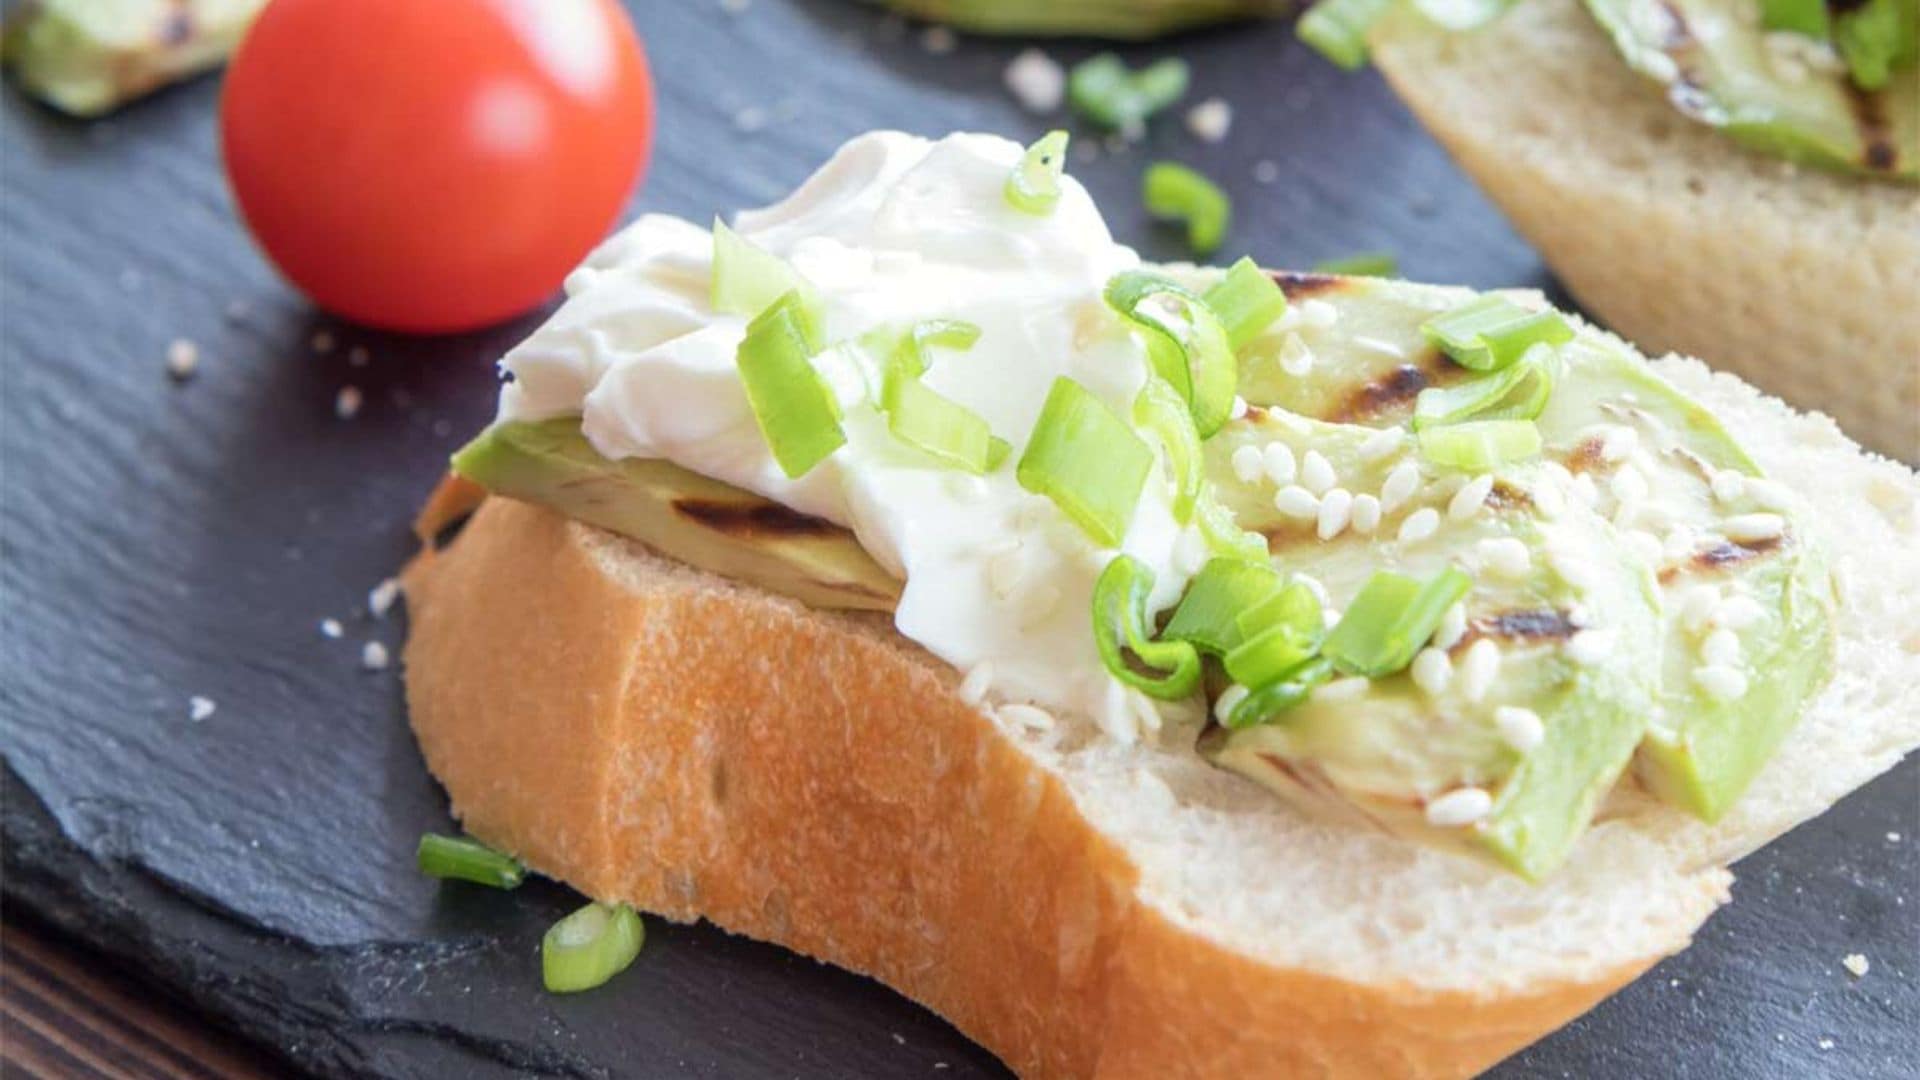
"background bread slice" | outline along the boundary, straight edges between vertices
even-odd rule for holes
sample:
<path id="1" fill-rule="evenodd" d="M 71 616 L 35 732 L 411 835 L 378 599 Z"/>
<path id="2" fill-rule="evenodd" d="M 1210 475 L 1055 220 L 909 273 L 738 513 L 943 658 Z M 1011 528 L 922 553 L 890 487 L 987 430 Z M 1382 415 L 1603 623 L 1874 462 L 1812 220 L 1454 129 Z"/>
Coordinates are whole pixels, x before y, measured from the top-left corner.
<path id="1" fill-rule="evenodd" d="M 1468 34 L 1441 33 L 1404 11 L 1382 22 L 1374 34 L 1373 60 L 1413 111 L 1542 254 L 1580 303 L 1600 321 L 1650 352 L 1671 350 L 1699 356 L 1799 405 L 1829 411 L 1856 439 L 1901 459 L 1920 461 L 1920 187 L 1820 173 L 1744 150 L 1668 105 L 1659 87 L 1631 72 L 1577 0 L 1524 0 L 1493 24 Z"/>
<path id="2" fill-rule="evenodd" d="M 822 613 L 659 557 L 635 544 L 515 502 L 490 499 L 447 550 L 422 556 L 405 577 L 413 628 L 406 654 L 410 714 L 427 760 L 468 829 L 586 892 L 679 919 L 701 918 L 875 976 L 942 1013 L 1029 1077 L 1466 1076 L 1546 1033 L 1679 947 L 1727 894 L 1726 861 L 1814 814 L 1920 743 L 1920 483 L 1907 469 L 1863 456 L 1825 418 L 1805 417 L 1691 361 L 1666 361 L 1661 370 L 1726 415 L 1771 473 L 1812 497 L 1842 578 L 1839 674 L 1728 821 L 1709 829 L 1644 799 L 1620 799 L 1556 878 L 1533 887 L 1488 866 L 1352 829 L 1306 821 L 1250 783 L 1201 764 L 1189 751 L 1192 728 L 1170 730 L 1159 745 L 1120 747 L 1069 716 L 1045 733 L 967 707 L 954 694 L 959 675 L 894 633 L 885 618 Z"/>

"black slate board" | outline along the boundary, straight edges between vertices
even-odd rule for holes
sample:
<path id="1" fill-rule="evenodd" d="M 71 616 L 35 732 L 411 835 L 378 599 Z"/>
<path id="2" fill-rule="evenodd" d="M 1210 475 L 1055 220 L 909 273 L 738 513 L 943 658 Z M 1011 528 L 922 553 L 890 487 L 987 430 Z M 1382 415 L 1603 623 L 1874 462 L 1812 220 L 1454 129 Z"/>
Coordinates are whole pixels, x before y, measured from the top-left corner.
<path id="1" fill-rule="evenodd" d="M 711 929 L 652 922 L 643 960 L 609 989 L 559 1000 L 539 990 L 536 945 L 543 927 L 578 901 L 550 883 L 504 895 L 423 881 L 410 869 L 413 838 L 449 822 L 406 732 L 397 676 L 358 670 L 361 641 L 400 642 L 402 619 L 369 620 L 364 594 L 409 552 L 404 523 L 457 442 L 490 415 L 493 359 L 534 321 L 457 339 L 407 340 L 332 325 L 279 285 L 235 225 L 214 157 L 214 82 L 203 79 L 95 125 L 75 125 L 4 94 L 0 404 L 5 896 L 283 1053 L 291 1065 L 323 1074 L 785 1077 L 1004 1076 L 1001 1066 L 938 1019 L 871 982 Z M 1498 1071 L 1505 1076 L 1895 1076 L 1915 1071 L 1920 853 L 1912 761 L 1742 865 L 1733 907 L 1712 920 L 1695 947 Z M 1238 195 L 1237 243 L 1268 265 L 1295 265 L 1368 248 L 1397 251 L 1407 275 L 1477 284 L 1548 284 L 1542 267 L 1372 75 L 1342 77 L 1272 26 L 1191 36 L 1137 55 L 1178 52 L 1196 61 L 1196 97 L 1218 92 L 1236 105 L 1235 133 L 1223 146 L 1204 146 L 1164 121 L 1145 147 L 1076 163 L 1125 239 L 1164 259 L 1182 252 L 1135 208 L 1138 167 L 1163 155 L 1199 163 Z M 1029 140 L 1045 125 L 1017 110 L 998 83 L 1014 45 L 967 41 L 955 55 L 930 55 L 910 27 L 836 0 L 758 0 L 738 17 L 705 0 L 634 4 L 660 85 L 661 125 L 650 180 L 634 206 L 703 216 L 776 198 L 851 134 L 873 127 L 993 129 Z M 185 386 L 169 383 L 162 356 L 176 336 L 200 344 L 201 372 Z M 366 391 L 361 416 L 337 420 L 333 397 L 347 383 Z M 1838 962 L 1857 950 L 1875 966 L 1857 981 Z M 347 624 L 345 640 L 323 640 L 317 623 L 329 615 Z M 189 695 L 214 699 L 216 714 L 191 723 Z M 309 343 L 322 330 L 339 342 L 323 357 Z M 1257 161 L 1273 161 L 1278 179 L 1256 182 Z"/>

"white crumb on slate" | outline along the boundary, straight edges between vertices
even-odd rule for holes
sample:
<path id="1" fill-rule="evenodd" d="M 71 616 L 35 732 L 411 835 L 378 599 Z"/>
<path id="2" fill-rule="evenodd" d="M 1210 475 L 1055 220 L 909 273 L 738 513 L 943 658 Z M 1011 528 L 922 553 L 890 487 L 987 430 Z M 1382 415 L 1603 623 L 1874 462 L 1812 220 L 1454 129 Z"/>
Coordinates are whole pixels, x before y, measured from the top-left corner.
<path id="1" fill-rule="evenodd" d="M 1864 954 L 1854 953 L 1845 956 L 1841 962 L 1843 967 L 1856 978 L 1864 977 L 1870 971 L 1870 962 Z"/>
<path id="2" fill-rule="evenodd" d="M 325 329 L 314 332 L 310 340 L 311 349 L 315 354 L 324 356 L 330 354 L 336 346 L 336 340 L 333 334 Z"/>
<path id="3" fill-rule="evenodd" d="M 368 609 L 371 616 L 376 619 L 384 618 L 391 609 L 400 593 L 400 583 L 395 579 L 390 577 L 382 581 L 370 590 L 368 596 Z"/>
<path id="4" fill-rule="evenodd" d="M 1253 175 L 1256 182 L 1262 184 L 1271 184 L 1278 180 L 1279 172 L 1278 166 L 1274 161 L 1262 159 L 1254 164 Z"/>
<path id="5" fill-rule="evenodd" d="M 1820 1038 L 1817 1044 L 1818 1048 L 1824 1051 L 1833 1049 L 1836 1044 L 1832 1038 Z"/>
<path id="6" fill-rule="evenodd" d="M 1901 834 L 1896 831 L 1889 831 L 1886 835 L 1887 841 L 1891 843 L 1898 843 L 1901 839 Z"/>
<path id="7" fill-rule="evenodd" d="M 354 418 L 360 410 L 364 400 L 362 392 L 357 386 L 345 385 L 338 391 L 335 402 L 335 412 L 338 419 L 346 420 Z"/>
<path id="8" fill-rule="evenodd" d="M 768 115 L 766 109 L 756 106 L 748 106 L 735 111 L 732 120 L 735 129 L 743 133 L 753 133 L 761 130 L 767 125 Z"/>
<path id="9" fill-rule="evenodd" d="M 167 348 L 166 357 L 166 364 L 169 375 L 176 381 L 186 381 L 195 373 L 199 360 L 199 351 L 197 345 L 189 339 L 180 338 L 172 341 Z"/>
<path id="10" fill-rule="evenodd" d="M 381 641 L 368 641 L 363 646 L 361 656 L 362 666 L 369 671 L 379 671 L 387 668 L 390 660 L 388 649 Z"/>
<path id="11" fill-rule="evenodd" d="M 1039 48 L 1026 48 L 1008 64 L 1003 77 L 1006 86 L 1023 108 L 1034 113 L 1049 113 L 1058 109 L 1064 100 L 1066 75 L 1061 65 Z"/>
<path id="12" fill-rule="evenodd" d="M 1233 116 L 1231 106 L 1222 98 L 1212 97 L 1194 106 L 1186 113 L 1186 126 L 1193 135 L 1205 142 L 1216 143 L 1223 141 L 1230 132 Z"/>
<path id="13" fill-rule="evenodd" d="M 340 639 L 343 635 L 343 626 L 338 620 L 330 617 L 321 619 L 319 626 L 322 636 L 329 639 Z"/>
<path id="14" fill-rule="evenodd" d="M 213 715 L 217 708 L 216 703 L 207 697 L 196 695 L 190 698 L 188 710 L 189 719 L 194 722 L 204 721 Z"/>
<path id="15" fill-rule="evenodd" d="M 921 34 L 920 41 L 922 48 L 927 52 L 934 55 L 945 55 L 954 52 L 958 43 L 954 31 L 948 27 L 936 24 L 928 27 Z"/>

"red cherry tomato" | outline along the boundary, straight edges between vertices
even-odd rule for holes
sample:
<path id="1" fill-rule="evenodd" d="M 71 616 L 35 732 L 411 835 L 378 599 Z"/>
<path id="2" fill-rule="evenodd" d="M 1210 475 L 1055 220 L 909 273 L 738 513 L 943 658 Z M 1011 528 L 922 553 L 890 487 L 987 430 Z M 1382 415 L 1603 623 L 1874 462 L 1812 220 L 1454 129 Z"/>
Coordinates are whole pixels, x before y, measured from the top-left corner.
<path id="1" fill-rule="evenodd" d="M 239 46 L 226 78 L 221 108 L 223 154 L 232 187 L 248 226 L 274 263 L 321 307 L 359 323 L 413 332 L 447 332 L 479 327 L 523 312 L 544 301 L 615 221 L 649 154 L 653 120 L 652 86 L 642 48 L 625 14 L 613 0 L 273 0 Z"/>

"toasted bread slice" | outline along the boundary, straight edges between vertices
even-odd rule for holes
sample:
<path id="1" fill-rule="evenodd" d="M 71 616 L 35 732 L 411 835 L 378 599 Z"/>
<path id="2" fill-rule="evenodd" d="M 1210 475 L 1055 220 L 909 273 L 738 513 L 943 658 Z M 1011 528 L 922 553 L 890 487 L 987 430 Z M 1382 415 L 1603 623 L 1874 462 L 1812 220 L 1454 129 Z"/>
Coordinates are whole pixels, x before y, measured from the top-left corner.
<path id="1" fill-rule="evenodd" d="M 1862 453 L 1825 418 L 1804 416 L 1692 361 L 1668 359 L 1658 369 L 1738 429 L 1763 467 L 1810 498 L 1834 552 L 1842 597 L 1837 676 L 1740 804 L 1712 828 L 1641 796 L 1624 793 L 1554 878 L 1535 886 L 1486 864 L 1351 827 L 1308 821 L 1250 782 L 1210 767 L 1176 739 L 1122 748 L 1075 716 L 1034 731 L 1022 710 L 979 711 L 958 697 L 959 674 L 897 634 L 883 614 L 829 613 L 668 560 L 633 542 L 507 499 L 489 498 L 447 549 L 425 553 L 404 576 L 413 625 L 405 656 L 411 719 L 428 762 L 471 832 L 601 900 L 622 900 L 675 920 L 703 919 L 874 976 L 944 1015 L 1028 1077 L 1467 1076 L 1573 1018 L 1687 940 L 1729 892 L 1727 863 L 1825 808 L 1920 744 L 1920 543 L 1920 481 L 1907 469 Z"/>
<path id="2" fill-rule="evenodd" d="M 1648 350 L 1695 354 L 1803 407 L 1825 410 L 1865 444 L 1904 460 L 1920 460 L 1920 188 L 1803 169 L 1749 150 L 1675 110 L 1656 85 L 1633 74 L 1577 0 L 1525 0 L 1492 24 L 1466 34 L 1442 32 L 1401 11 L 1381 21 L 1371 38 L 1373 60 L 1408 105 L 1541 253 L 1581 304 L 1599 321 Z"/>

